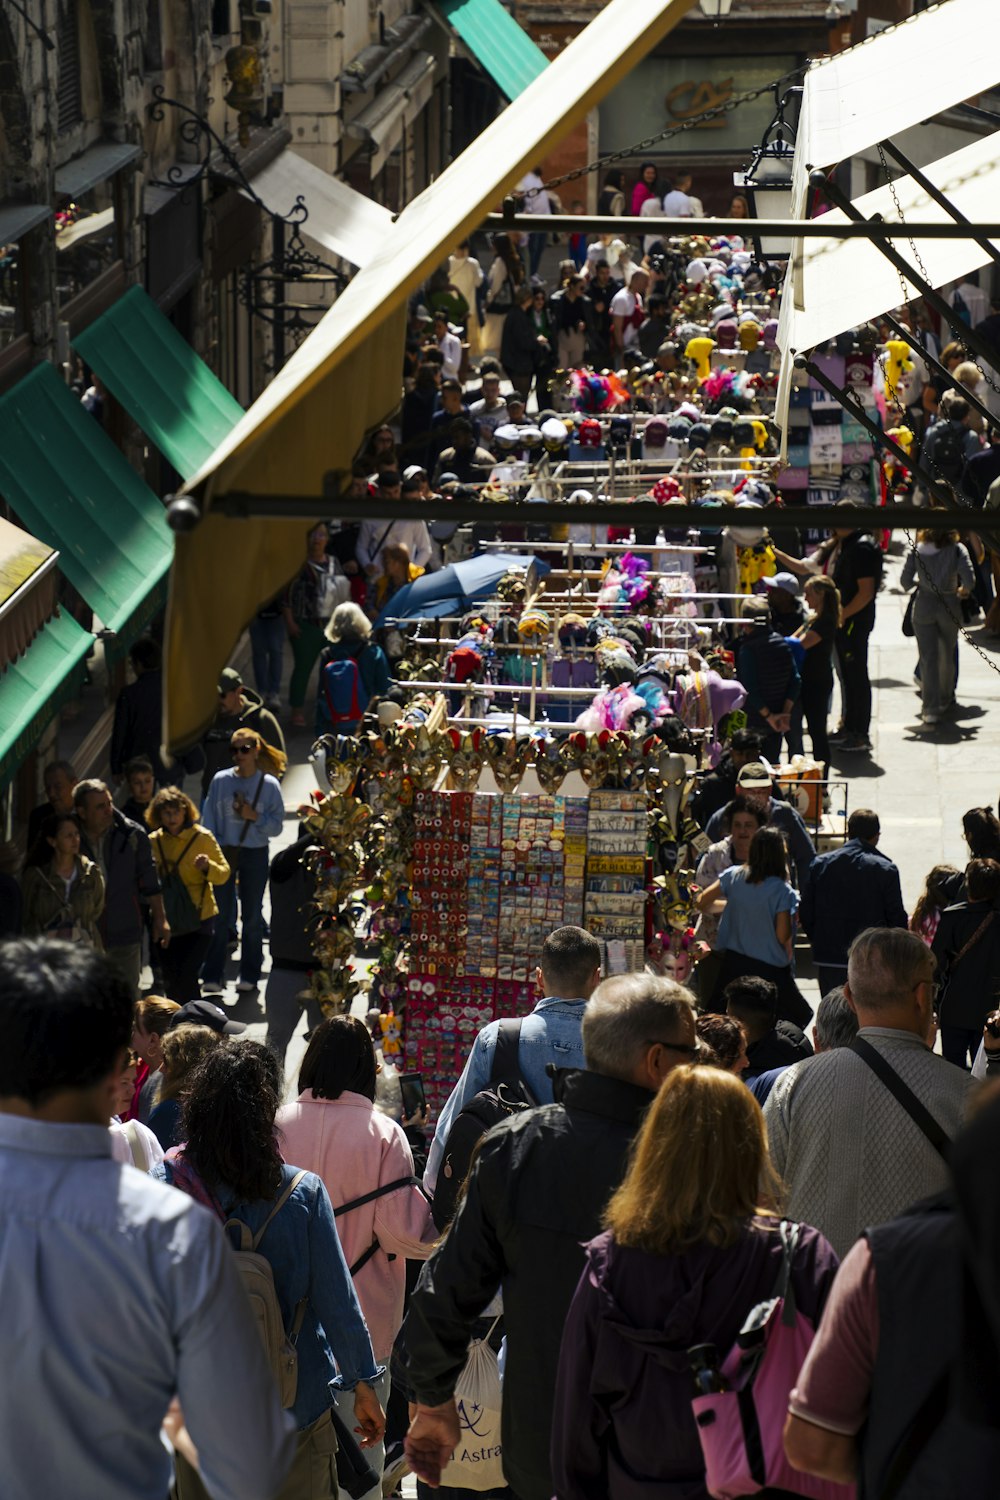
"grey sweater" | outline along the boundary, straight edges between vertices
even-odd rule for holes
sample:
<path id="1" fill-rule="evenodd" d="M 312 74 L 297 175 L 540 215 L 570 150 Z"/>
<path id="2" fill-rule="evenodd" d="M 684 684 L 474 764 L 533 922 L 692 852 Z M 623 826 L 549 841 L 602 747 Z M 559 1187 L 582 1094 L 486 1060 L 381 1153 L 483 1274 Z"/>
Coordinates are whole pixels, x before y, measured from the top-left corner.
<path id="1" fill-rule="evenodd" d="M 933 594 L 936 590 L 946 595 L 955 595 L 959 586 L 971 591 L 976 581 L 970 558 L 965 546 L 960 543 L 947 543 L 938 549 L 933 543 L 919 542 L 908 554 L 903 566 L 901 580 L 903 588 L 909 590 L 916 583 L 917 589 L 925 589 Z"/>

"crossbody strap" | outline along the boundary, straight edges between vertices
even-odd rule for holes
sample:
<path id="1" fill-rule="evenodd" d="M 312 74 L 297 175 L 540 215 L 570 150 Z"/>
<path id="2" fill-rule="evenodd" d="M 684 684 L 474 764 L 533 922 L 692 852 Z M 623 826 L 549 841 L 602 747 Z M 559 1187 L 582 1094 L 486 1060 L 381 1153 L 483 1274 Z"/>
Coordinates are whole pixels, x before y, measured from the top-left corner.
<path id="1" fill-rule="evenodd" d="M 260 779 L 251 802 L 251 809 L 256 810 L 264 783 L 265 778 L 265 774 L 262 770 L 260 773 Z M 241 846 L 246 838 L 250 824 L 248 820 L 244 820 L 238 843 Z"/>
<path id="2" fill-rule="evenodd" d="M 411 1175 L 380 1185 L 377 1189 L 348 1201 L 334 1209 L 334 1218 L 338 1218 L 361 1206 L 404 1187 L 415 1186 L 420 1190 L 421 1186 L 416 1176 Z M 376 1235 L 369 1246 L 349 1268 L 349 1273 L 353 1277 L 371 1260 L 381 1247 Z M 395 1259 L 395 1255 L 387 1255 L 389 1260 Z"/>
<path id="3" fill-rule="evenodd" d="M 538 1103 L 522 1076 L 519 1063 L 519 1048 L 523 1019 L 506 1018 L 499 1022 L 490 1075 L 490 1083 L 519 1088 L 533 1106 Z"/>
<path id="4" fill-rule="evenodd" d="M 985 934 L 987 929 L 991 924 L 996 914 L 996 910 L 991 910 L 980 924 L 955 957 L 951 960 L 949 968 L 953 969 L 966 957 L 969 952 Z"/>
<path id="5" fill-rule="evenodd" d="M 172 865 L 168 858 L 162 845 L 162 830 L 159 830 L 161 837 L 155 841 L 155 848 L 162 862 L 163 867 L 168 874 L 176 874 L 183 859 L 197 839 L 199 830 L 195 830 Z"/>
<path id="6" fill-rule="evenodd" d="M 943 1128 L 885 1058 L 865 1039 L 859 1036 L 853 1042 L 853 1050 L 872 1070 L 914 1122 L 942 1158 L 947 1162 L 952 1141 Z"/>

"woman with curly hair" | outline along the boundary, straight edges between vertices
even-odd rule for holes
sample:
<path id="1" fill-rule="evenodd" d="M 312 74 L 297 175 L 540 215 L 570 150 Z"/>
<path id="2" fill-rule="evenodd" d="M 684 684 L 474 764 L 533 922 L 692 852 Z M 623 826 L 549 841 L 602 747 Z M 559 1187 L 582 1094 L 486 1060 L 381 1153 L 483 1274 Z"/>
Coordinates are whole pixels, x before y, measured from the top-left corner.
<path id="1" fill-rule="evenodd" d="M 181 1005 L 200 998 L 198 975 L 211 943 L 219 908 L 212 888 L 228 881 L 232 872 L 214 835 L 200 823 L 194 802 L 176 787 L 166 787 L 156 793 L 146 813 L 146 821 L 151 830 L 150 840 L 171 927 L 171 942 L 161 950 L 160 957 L 167 997 Z"/>
<path id="2" fill-rule="evenodd" d="M 331 1415 L 335 1391 L 353 1392 L 355 1421 L 362 1447 L 373 1447 L 384 1435 L 385 1416 L 371 1386 L 381 1376 L 339 1241 L 329 1197 L 319 1176 L 283 1162 L 274 1125 L 283 1080 L 277 1059 L 264 1044 L 245 1040 L 219 1044 L 195 1072 L 183 1109 L 183 1148 L 170 1154 L 155 1174 L 198 1200 L 219 1217 L 234 1248 L 239 1250 L 244 1227 L 252 1237 L 261 1236 L 255 1250 L 269 1262 L 285 1330 L 296 1344 L 297 1386 L 291 1412 L 298 1428 L 298 1447 L 293 1467 L 276 1500 L 337 1500 L 336 1444 Z M 177 1457 L 177 1500 L 204 1500 L 206 1492 L 194 1470 Z"/>

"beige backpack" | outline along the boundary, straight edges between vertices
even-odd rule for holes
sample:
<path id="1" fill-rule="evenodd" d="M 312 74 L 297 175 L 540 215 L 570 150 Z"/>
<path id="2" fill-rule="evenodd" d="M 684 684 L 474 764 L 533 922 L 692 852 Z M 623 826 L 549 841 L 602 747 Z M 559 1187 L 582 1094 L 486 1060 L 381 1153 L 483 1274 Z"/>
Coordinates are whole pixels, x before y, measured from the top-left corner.
<path id="1" fill-rule="evenodd" d="M 268 1260 L 258 1252 L 258 1247 L 269 1226 L 306 1174 L 306 1170 L 300 1170 L 292 1179 L 276 1202 L 260 1230 L 254 1236 L 243 1221 L 233 1218 L 228 1219 L 224 1227 L 239 1229 L 240 1245 L 235 1251 L 238 1266 L 280 1395 L 282 1407 L 287 1409 L 294 1404 L 297 1388 L 297 1356 L 296 1345 L 305 1314 L 308 1298 L 302 1298 L 296 1309 L 291 1330 L 286 1332 L 275 1288 L 272 1268 Z"/>

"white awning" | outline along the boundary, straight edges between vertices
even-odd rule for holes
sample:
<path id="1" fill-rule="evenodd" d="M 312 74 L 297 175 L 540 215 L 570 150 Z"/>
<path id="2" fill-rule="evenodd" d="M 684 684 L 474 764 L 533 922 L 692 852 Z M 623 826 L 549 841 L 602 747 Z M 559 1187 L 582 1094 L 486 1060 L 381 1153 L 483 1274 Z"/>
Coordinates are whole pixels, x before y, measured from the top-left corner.
<path id="1" fill-rule="evenodd" d="M 377 252 L 393 221 L 390 211 L 287 148 L 276 160 L 259 172 L 253 180 L 253 190 L 271 213 L 284 217 L 291 213 L 300 195 L 308 210 L 308 217 L 302 227 L 305 234 L 328 250 L 357 266 L 364 266 Z"/>
<path id="2" fill-rule="evenodd" d="M 184 488 L 198 496 L 207 513 L 193 534 L 177 536 L 168 619 L 166 702 L 170 743 L 181 747 L 199 737 L 214 711 L 218 670 L 225 664 L 239 632 L 262 602 L 282 588 L 302 562 L 304 531 L 295 517 L 241 525 L 212 510 L 213 497 L 245 489 L 270 496 L 319 495 L 329 470 L 348 471 L 366 430 L 385 418 L 399 402 L 407 299 L 457 242 L 478 226 L 535 161 L 542 159 L 684 17 L 694 0 L 611 0 L 569 45 L 387 229 L 378 249 L 204 467 Z M 241 567 L 231 567 L 234 544 L 239 546 Z"/>
<path id="3" fill-rule="evenodd" d="M 57 251 L 63 251 L 84 240 L 109 229 L 114 224 L 114 208 L 110 207 L 102 211 L 83 217 L 56 231 L 55 242 Z"/>

